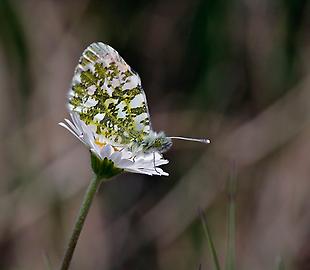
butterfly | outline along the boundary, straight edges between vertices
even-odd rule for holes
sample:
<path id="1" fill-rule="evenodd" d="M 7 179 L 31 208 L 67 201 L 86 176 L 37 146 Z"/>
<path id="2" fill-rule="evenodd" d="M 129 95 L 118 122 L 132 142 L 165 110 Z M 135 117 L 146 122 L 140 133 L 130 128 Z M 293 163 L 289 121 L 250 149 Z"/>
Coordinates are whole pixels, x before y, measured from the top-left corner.
<path id="1" fill-rule="evenodd" d="M 88 46 L 84 51 L 75 70 L 71 86 L 69 92 L 69 101 L 68 103 L 69 111 L 77 113 L 82 121 L 96 134 L 95 143 L 100 146 L 107 144 L 117 147 L 123 147 L 136 154 L 141 153 L 147 154 L 156 152 L 163 153 L 167 151 L 172 145 L 172 139 L 178 139 L 209 143 L 209 139 L 198 139 L 183 137 L 167 137 L 164 132 L 155 132 L 152 128 L 146 96 L 141 84 L 141 80 L 139 76 L 112 47 L 101 42 L 96 42 Z"/>

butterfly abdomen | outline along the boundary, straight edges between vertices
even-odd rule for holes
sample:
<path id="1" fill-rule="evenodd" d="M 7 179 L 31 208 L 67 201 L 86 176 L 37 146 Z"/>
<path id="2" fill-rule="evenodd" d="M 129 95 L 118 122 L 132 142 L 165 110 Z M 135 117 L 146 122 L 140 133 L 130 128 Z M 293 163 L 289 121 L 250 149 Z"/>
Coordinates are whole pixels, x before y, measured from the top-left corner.
<path id="1" fill-rule="evenodd" d="M 158 152 L 162 153 L 167 151 L 172 146 L 172 142 L 170 138 L 165 135 L 163 131 L 158 133 L 151 130 L 150 133 L 145 136 L 142 141 L 138 143 L 142 152 L 147 153 Z"/>

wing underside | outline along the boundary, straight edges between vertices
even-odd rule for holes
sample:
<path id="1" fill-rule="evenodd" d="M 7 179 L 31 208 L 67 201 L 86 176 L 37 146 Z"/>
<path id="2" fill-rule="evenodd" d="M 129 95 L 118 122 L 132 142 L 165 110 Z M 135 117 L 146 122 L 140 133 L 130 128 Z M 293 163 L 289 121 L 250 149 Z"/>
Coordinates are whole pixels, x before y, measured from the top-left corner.
<path id="1" fill-rule="evenodd" d="M 142 141 L 145 135 L 149 133 L 150 129 L 150 122 L 146 99 L 141 84 L 140 78 L 120 56 L 112 47 L 100 42 L 91 44 L 83 53 L 76 68 L 69 93 L 69 110 L 76 112 L 80 115 L 80 119 L 93 129 L 99 140 L 106 140 L 115 145 L 125 145 L 135 141 Z"/>

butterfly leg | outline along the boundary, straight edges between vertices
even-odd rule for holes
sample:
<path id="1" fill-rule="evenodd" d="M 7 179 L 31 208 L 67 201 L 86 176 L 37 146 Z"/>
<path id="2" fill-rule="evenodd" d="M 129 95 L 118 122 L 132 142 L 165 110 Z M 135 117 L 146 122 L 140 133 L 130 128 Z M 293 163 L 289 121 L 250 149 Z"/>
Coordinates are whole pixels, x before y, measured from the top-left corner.
<path id="1" fill-rule="evenodd" d="M 137 155 L 135 154 L 134 154 L 130 157 L 133 159 L 133 162 L 137 161 L 136 160 Z"/>
<path id="2" fill-rule="evenodd" d="M 161 173 L 157 170 L 155 162 L 155 152 L 153 152 L 153 160 L 154 170 L 159 174 Z"/>

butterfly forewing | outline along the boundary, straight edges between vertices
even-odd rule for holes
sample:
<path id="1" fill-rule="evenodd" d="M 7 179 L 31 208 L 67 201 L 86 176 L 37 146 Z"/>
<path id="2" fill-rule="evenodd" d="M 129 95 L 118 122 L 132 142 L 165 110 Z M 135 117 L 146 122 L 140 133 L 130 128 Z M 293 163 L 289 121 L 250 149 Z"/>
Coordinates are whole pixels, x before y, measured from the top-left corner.
<path id="1" fill-rule="evenodd" d="M 125 145 L 134 141 L 137 142 L 141 141 L 150 132 L 150 121 L 145 94 L 141 86 L 141 81 L 139 77 L 120 56 L 117 51 L 105 44 L 100 42 L 91 44 L 83 53 L 76 68 L 69 93 L 69 110 L 77 112 L 82 120 L 95 131 L 97 135 L 105 138 L 113 145 Z"/>

